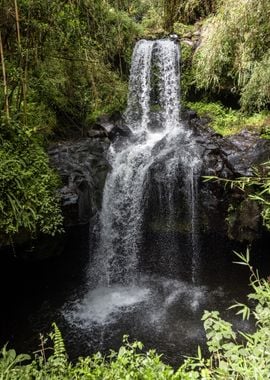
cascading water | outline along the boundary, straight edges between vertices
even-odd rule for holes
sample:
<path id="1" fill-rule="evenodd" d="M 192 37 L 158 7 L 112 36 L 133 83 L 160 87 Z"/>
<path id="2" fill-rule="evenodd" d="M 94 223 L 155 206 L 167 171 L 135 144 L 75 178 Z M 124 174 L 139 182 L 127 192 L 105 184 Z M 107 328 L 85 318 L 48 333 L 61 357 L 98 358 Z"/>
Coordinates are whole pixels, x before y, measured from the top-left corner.
<path id="1" fill-rule="evenodd" d="M 195 147 L 189 140 L 191 134 L 184 127 L 180 120 L 179 71 L 179 51 L 178 44 L 170 40 L 150 41 L 142 41 L 137 43 L 133 56 L 130 79 L 128 105 L 126 113 L 126 123 L 132 132 L 132 137 L 123 143 L 116 142 L 110 147 L 109 158 L 112 169 L 108 176 L 105 187 L 100 221 L 101 229 L 99 246 L 91 275 L 96 277 L 99 284 L 110 285 L 114 283 L 129 284 L 135 282 L 137 270 L 138 256 L 142 242 L 142 231 L 146 198 L 148 197 L 148 179 L 149 169 L 155 161 L 166 160 L 165 173 L 167 188 L 166 202 L 169 209 L 169 223 L 172 222 L 174 210 L 173 192 L 179 164 L 183 166 L 186 173 L 187 192 L 193 194 L 189 199 L 192 249 L 197 252 L 197 245 L 194 238 L 196 227 L 195 209 L 196 199 L 196 187 L 193 172 L 198 171 L 199 162 Z M 189 144 L 188 149 L 186 144 L 183 153 L 180 148 L 187 140 Z M 151 96 L 151 92 L 155 92 L 155 96 Z M 193 262 L 197 259 L 194 254 Z"/>
<path id="2" fill-rule="evenodd" d="M 72 323 L 80 327 L 84 326 L 91 331 L 98 325 L 102 326 L 102 336 L 106 326 L 114 324 L 116 319 L 133 314 L 132 320 L 138 322 L 142 331 L 145 326 L 145 321 L 133 315 L 141 312 L 141 308 L 147 305 L 147 324 L 152 323 L 155 329 L 160 329 L 157 324 L 168 317 L 169 310 L 173 309 L 181 296 L 189 300 L 190 308 L 195 311 L 199 304 L 198 299 L 204 300 L 204 289 L 196 286 L 199 266 L 199 252 L 197 202 L 197 181 L 200 170 L 200 157 L 190 131 L 185 127 L 180 118 L 180 88 L 179 47 L 176 42 L 167 39 L 154 41 L 139 41 L 134 50 L 130 76 L 128 105 L 125 115 L 125 122 L 130 132 L 129 137 L 116 139 L 111 145 L 108 156 L 111 168 L 106 180 L 99 226 L 100 230 L 97 248 L 88 270 L 89 288 L 83 299 L 78 301 L 69 309 L 67 317 Z M 158 278 L 156 274 L 149 275 L 144 272 L 142 256 L 147 254 L 144 247 L 147 215 L 149 211 L 149 200 L 154 192 L 158 200 L 154 207 L 165 230 L 161 252 L 167 270 Z M 178 245 L 180 224 L 184 224 L 189 238 L 188 248 L 190 265 L 189 270 L 190 286 L 180 281 L 174 275 L 175 266 L 172 257 L 182 256 L 182 252 Z M 179 220 L 179 214 L 175 211 L 180 202 L 185 203 L 184 220 Z M 178 188 L 179 176 L 183 184 L 183 199 L 179 199 Z M 153 190 L 153 176 L 157 176 L 158 180 Z"/>

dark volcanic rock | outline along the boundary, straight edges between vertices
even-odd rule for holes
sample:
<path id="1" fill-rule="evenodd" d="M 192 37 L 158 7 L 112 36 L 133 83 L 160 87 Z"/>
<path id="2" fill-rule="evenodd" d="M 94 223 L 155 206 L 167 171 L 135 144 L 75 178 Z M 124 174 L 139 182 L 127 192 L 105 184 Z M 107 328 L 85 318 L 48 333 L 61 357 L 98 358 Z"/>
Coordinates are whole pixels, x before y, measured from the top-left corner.
<path id="1" fill-rule="evenodd" d="M 210 129 L 204 119 L 194 117 L 190 118 L 186 117 L 186 121 L 190 127 L 194 132 L 194 138 L 202 153 L 202 176 L 216 176 L 225 179 L 233 179 L 243 176 L 251 176 L 253 173 L 253 168 L 270 159 L 270 141 L 260 138 L 258 133 L 245 130 L 237 134 L 227 137 L 223 137 Z M 225 187 L 223 183 L 216 181 L 205 182 L 202 177 L 200 185 L 200 216 L 202 229 L 211 233 L 217 233 L 230 238 L 241 242 L 248 241 L 252 241 L 260 236 L 262 228 L 260 213 L 260 207 L 254 202 L 247 198 L 247 194 L 229 186 Z"/>
<path id="2" fill-rule="evenodd" d="M 118 138 L 126 137 L 130 137 L 132 136 L 132 132 L 128 126 L 125 123 L 124 119 L 119 115 L 116 115 L 112 117 L 107 116 L 103 116 L 99 118 L 93 127 L 89 132 L 89 137 L 96 137 L 94 136 L 102 137 L 105 135 L 111 140 L 109 141 L 113 141 Z"/>
<path id="3" fill-rule="evenodd" d="M 252 133 L 244 129 L 242 132 L 236 135 L 231 136 L 227 138 L 223 138 L 220 147 L 221 153 L 227 166 L 232 170 L 232 172 L 238 176 L 248 176 L 252 175 L 252 167 L 253 167 L 266 161 L 270 159 L 270 141 L 262 138 L 256 133 Z"/>
<path id="4" fill-rule="evenodd" d="M 92 138 L 86 138 L 75 141 L 71 141 L 59 143 L 51 147 L 48 153 L 50 157 L 52 165 L 57 169 L 62 179 L 64 186 L 60 189 L 65 225 L 69 226 L 88 223 L 91 217 L 100 209 L 104 184 L 109 167 L 109 165 L 106 159 L 106 154 L 109 144 L 108 139 Z"/>
<path id="5" fill-rule="evenodd" d="M 203 152 L 202 161 L 203 159 L 203 175 L 214 175 L 226 178 L 233 178 L 241 176 L 248 176 L 252 175 L 252 168 L 270 159 L 270 140 L 262 139 L 258 133 L 244 130 L 237 134 L 227 137 L 223 137 L 210 129 L 207 124 L 207 119 L 194 118 L 189 119 L 187 118 L 189 126 L 194 130 L 194 137 L 197 143 L 201 148 Z"/>
<path id="6" fill-rule="evenodd" d="M 199 181 L 199 212 L 201 229 L 206 233 L 214 233 L 240 241 L 251 241 L 260 235 L 260 209 L 248 200 L 244 194 L 236 189 L 225 188 L 223 183 L 211 181 L 205 182 L 202 176 L 215 176 L 228 179 L 252 175 L 252 168 L 270 158 L 270 141 L 261 139 L 259 135 L 245 130 L 238 134 L 224 138 L 209 127 L 207 118 L 199 118 L 193 111 L 183 111 L 184 122 L 193 130 L 193 135 L 202 159 L 201 179 Z M 107 150 L 111 141 L 119 140 L 120 145 L 125 143 L 126 139 L 132 139 L 132 132 L 119 117 L 115 119 L 104 117 L 99 119 L 91 134 L 103 137 L 88 138 L 73 141 L 58 143 L 49 150 L 51 161 L 61 175 L 64 185 L 60 190 L 66 226 L 88 223 L 97 213 L 100 208 L 105 180 L 109 167 L 106 157 Z M 164 163 L 157 161 L 150 169 L 149 175 L 154 183 L 161 184 L 164 179 L 162 167 Z M 153 150 L 153 154 L 157 154 L 166 142 L 166 137 Z M 179 203 L 181 203 L 181 189 L 183 185 L 180 172 L 178 180 L 179 193 Z M 229 205 L 231 210 L 228 216 Z M 183 149 L 183 145 L 178 149 Z"/>
<path id="7" fill-rule="evenodd" d="M 128 126 L 123 122 L 119 122 L 118 124 L 114 125 L 114 126 L 108 134 L 109 139 L 112 141 L 113 141 L 118 138 L 124 137 L 124 138 L 128 137 L 128 138 L 132 137 L 132 132 Z"/>

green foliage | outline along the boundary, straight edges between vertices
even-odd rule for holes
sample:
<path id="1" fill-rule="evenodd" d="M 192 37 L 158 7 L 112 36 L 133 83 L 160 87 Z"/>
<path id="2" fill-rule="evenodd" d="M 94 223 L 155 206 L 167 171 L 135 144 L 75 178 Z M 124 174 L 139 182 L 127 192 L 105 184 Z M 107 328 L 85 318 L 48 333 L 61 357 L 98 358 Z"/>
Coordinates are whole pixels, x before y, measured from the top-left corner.
<path id="1" fill-rule="evenodd" d="M 14 379 L 18 379 L 21 374 L 22 371 L 20 369 L 23 362 L 28 361 L 32 358 L 30 356 L 25 354 L 21 354 L 17 355 L 15 350 L 13 349 L 7 350 L 7 346 L 4 346 L 1 351 L 0 354 L 0 373 L 1 377 L 0 378 L 1 380 Z"/>
<path id="2" fill-rule="evenodd" d="M 32 128 L 28 128 L 15 121 L 7 123 L 2 120 L 2 124 L 0 128 L 0 235 L 4 239 L 19 232 L 25 232 L 33 234 L 37 232 L 41 232 L 49 234 L 54 234 L 61 229 L 62 219 L 59 201 L 56 194 L 56 190 L 59 185 L 59 179 L 49 165 L 48 158 L 41 144 Z"/>
<path id="3" fill-rule="evenodd" d="M 180 22 L 186 24 L 193 24 L 202 18 L 204 18 L 216 10 L 216 5 L 217 1 L 213 0 L 164 0 L 164 19 L 165 29 L 172 33 L 174 26 L 174 22 Z"/>
<path id="4" fill-rule="evenodd" d="M 95 380 L 112 379 L 118 380 L 127 379 L 150 379 L 154 380 L 173 379 L 180 379 L 176 377 L 172 368 L 161 361 L 161 357 L 153 350 L 143 353 L 143 345 L 139 342 L 129 343 L 127 335 L 123 339 L 123 345 L 118 352 L 112 351 L 107 357 L 103 357 L 99 352 L 91 357 L 81 358 L 73 365 L 67 361 L 67 358 L 62 337 L 57 327 L 54 325 L 54 331 L 51 336 L 54 345 L 53 354 L 46 358 L 46 351 L 43 345 L 47 342 L 42 341 L 42 349 L 40 352 L 30 364 L 22 365 L 20 362 L 31 359 L 25 355 L 20 355 L 16 357 L 14 350 L 7 351 L 5 346 L 2 350 L 0 360 L 0 379 L 7 380 L 21 380 L 33 378 L 38 379 L 58 380 L 73 379 L 91 379 Z"/>
<path id="5" fill-rule="evenodd" d="M 191 34 L 196 31 L 196 29 L 194 25 L 188 25 L 178 21 L 174 23 L 174 33 L 175 33 L 181 37 L 185 37 L 185 36 L 189 37 L 193 35 Z M 185 47 L 185 45 L 183 46 L 181 46 L 181 48 Z"/>
<path id="6" fill-rule="evenodd" d="M 207 17 L 211 13 L 215 12 L 216 8 L 216 5 L 217 1 L 213 0 L 187 0 L 179 2 L 178 11 L 177 9 L 178 15 L 178 20 L 179 20 L 187 24 L 192 24 L 199 20 L 199 19 Z"/>
<path id="7" fill-rule="evenodd" d="M 248 110 L 259 109 L 263 109 L 267 107 L 270 103 L 270 90 L 269 86 L 270 70 L 270 50 L 269 49 L 259 62 L 255 61 L 251 76 L 248 82 L 244 87 L 242 92 L 241 103 L 243 108 Z"/>
<path id="8" fill-rule="evenodd" d="M 249 263 L 249 250 L 246 255 L 236 254 L 240 259 L 239 264 L 247 266 L 251 272 L 250 283 L 253 292 L 248 295 L 249 300 L 255 301 L 257 306 L 251 311 L 247 305 L 238 304 L 233 306 L 239 309 L 238 314 L 242 314 L 245 320 L 251 313 L 257 323 L 255 332 L 251 333 L 245 333 L 239 332 L 240 341 L 236 341 L 236 334 L 228 323 L 222 320 L 216 312 L 208 313 L 204 314 L 205 325 L 208 345 L 212 354 L 208 367 L 213 368 L 212 373 L 209 379 L 215 378 L 226 379 L 269 379 L 269 373 L 270 357 L 269 344 L 270 332 L 269 328 L 270 324 L 270 285 L 268 281 L 260 278 Z"/>
<path id="9" fill-rule="evenodd" d="M 142 352 L 143 346 L 141 342 L 137 342 L 129 343 L 126 335 L 123 340 L 124 345 L 120 348 L 118 352 L 111 351 L 110 355 L 106 358 L 104 358 L 99 354 L 94 355 L 89 361 L 89 358 L 81 360 L 74 369 L 74 375 L 80 374 L 80 369 L 82 365 L 88 365 L 89 379 L 139 379 L 173 379 L 173 369 L 169 366 L 164 364 L 154 350 L 150 350 L 146 354 Z M 73 377 L 77 379 L 81 377 Z"/>
<path id="10" fill-rule="evenodd" d="M 54 0 L 47 3 L 43 1 L 34 1 L 25 0 L 19 3 L 20 44 L 18 39 L 14 17 L 14 2 L 10 0 L 3 0 L 3 7 L 0 14 L 0 20 L 6 68 L 8 95 L 10 107 L 17 110 L 33 111 L 29 104 L 35 104 L 35 115 L 43 114 L 43 108 L 54 114 L 55 118 L 49 126 L 49 132 L 56 127 L 62 132 L 66 127 L 84 132 L 99 115 L 124 109 L 126 99 L 128 68 L 132 51 L 133 43 L 143 29 L 133 19 L 136 15 L 136 9 L 131 10 L 126 1 L 122 4 L 112 1 L 105 1 L 99 2 L 92 0 L 75 1 L 63 2 L 59 0 Z M 0 93 L 0 103 L 4 103 L 4 94 Z"/>
<path id="11" fill-rule="evenodd" d="M 211 120 L 210 125 L 214 130 L 222 135 L 228 135 L 236 133 L 240 131 L 245 128 L 250 130 L 267 131 L 267 127 L 269 124 L 269 119 L 270 113 L 267 111 L 256 113 L 250 116 L 243 113 L 243 112 L 229 108 L 224 107 L 221 103 L 191 102 L 186 102 L 186 106 L 196 111 L 200 117 L 209 117 Z"/>
<path id="12" fill-rule="evenodd" d="M 241 97 L 240 101 L 243 109 L 250 111 L 260 110 L 269 105 L 269 85 L 270 74 L 269 69 L 270 27 L 269 22 L 270 4 L 268 0 L 254 1 L 241 0 L 236 2 L 232 0 L 221 1 L 217 14 L 211 17 L 205 22 L 203 27 L 201 43 L 195 54 L 194 60 L 196 84 L 200 88 L 209 89 L 213 91 L 219 91 L 223 89 L 239 94 Z"/>
<path id="13" fill-rule="evenodd" d="M 60 331 L 56 325 L 55 323 L 52 324 L 54 330 L 50 335 L 50 337 L 53 342 L 53 350 L 54 354 L 53 355 L 49 357 L 49 363 L 50 371 L 54 373 L 57 373 L 60 378 L 61 375 L 61 377 L 65 375 L 66 371 L 66 369 L 68 366 L 67 356 L 64 342 Z"/>
<path id="14" fill-rule="evenodd" d="M 162 8 L 156 4 L 153 4 L 153 5 L 149 7 L 142 20 L 141 24 L 143 28 L 144 32 L 144 37 L 149 38 L 158 38 L 164 36 L 166 33 L 164 29 L 163 20 Z"/>
<path id="15" fill-rule="evenodd" d="M 193 50 L 192 46 L 183 43 L 181 46 L 181 95 L 182 103 L 189 99 L 189 94 L 193 87 L 194 89 L 195 82 L 193 72 L 192 62 L 193 54 Z"/>

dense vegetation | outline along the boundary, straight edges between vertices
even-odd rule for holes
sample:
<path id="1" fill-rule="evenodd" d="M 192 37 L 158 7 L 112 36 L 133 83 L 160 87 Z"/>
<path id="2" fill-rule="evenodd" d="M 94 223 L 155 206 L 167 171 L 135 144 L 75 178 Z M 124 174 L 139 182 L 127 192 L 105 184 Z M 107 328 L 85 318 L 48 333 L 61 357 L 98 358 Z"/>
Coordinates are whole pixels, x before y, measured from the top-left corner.
<path id="1" fill-rule="evenodd" d="M 0 130 L 0 141 L 1 145 L 0 150 L 0 236 L 4 242 L 7 236 L 11 238 L 15 233 L 24 232 L 35 234 L 38 232 L 53 234 L 60 230 L 62 219 L 60 211 L 60 207 L 55 194 L 56 189 L 59 184 L 59 180 L 57 176 L 49 166 L 48 158 L 38 138 L 33 130 L 29 127 L 21 124 L 14 120 L 2 123 Z"/>
<path id="2" fill-rule="evenodd" d="M 237 110 L 225 106 L 220 102 L 211 102 L 199 101 L 197 102 L 186 102 L 185 105 L 189 108 L 196 111 L 199 117 L 204 117 L 209 118 L 209 124 L 213 130 L 220 134 L 224 136 L 234 134 L 239 132 L 244 128 L 261 134 L 261 138 L 269 138 L 270 126 L 270 113 L 266 110 L 261 112 L 257 112 L 252 114 L 245 114 Z"/>
<path id="3" fill-rule="evenodd" d="M 270 27 L 268 22 L 270 13 L 270 5 L 267 0 L 253 1 L 240 0 L 240 1 L 229 0 L 227 1 L 221 1 L 216 14 L 206 20 L 203 25 L 201 36 L 201 42 L 195 54 L 195 73 L 196 85 L 199 87 L 216 91 L 223 89 L 228 89 L 239 96 L 242 109 L 247 110 L 259 110 L 264 108 L 269 105 L 270 101 L 269 80 L 270 73 L 269 68 L 270 46 Z"/>
<path id="4" fill-rule="evenodd" d="M 225 135 L 248 125 L 268 129 L 269 117 L 266 111 L 269 107 L 269 65 L 270 33 L 269 22 L 270 6 L 267 0 L 254 1 L 190 0 L 133 0 L 72 0 L 32 1 L 2 0 L 0 12 L 0 53 L 3 84 L 0 89 L 1 121 L 0 136 L 1 140 L 0 215 L 0 238 L 6 241 L 18 232 L 37 233 L 41 231 L 53 234 L 61 229 L 61 216 L 56 194 L 58 179 L 50 168 L 45 151 L 47 142 L 52 139 L 85 135 L 98 116 L 124 110 L 126 100 L 128 76 L 132 49 L 135 41 L 140 38 L 159 37 L 177 31 L 182 41 L 182 95 L 185 101 L 201 100 L 199 104 L 190 106 L 214 117 L 213 126 Z M 241 106 L 241 112 L 265 111 L 254 118 L 245 119 L 240 111 L 227 111 L 214 105 L 208 112 L 204 103 L 218 99 L 223 100 L 233 99 L 235 109 Z"/>

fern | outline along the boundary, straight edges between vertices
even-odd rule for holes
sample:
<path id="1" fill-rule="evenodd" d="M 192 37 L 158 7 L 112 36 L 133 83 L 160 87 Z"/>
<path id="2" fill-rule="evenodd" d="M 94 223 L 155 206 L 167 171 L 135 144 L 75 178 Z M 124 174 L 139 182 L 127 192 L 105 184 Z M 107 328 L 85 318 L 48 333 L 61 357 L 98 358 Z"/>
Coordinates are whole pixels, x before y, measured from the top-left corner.
<path id="1" fill-rule="evenodd" d="M 48 362 L 48 366 L 50 370 L 51 373 L 59 375 L 64 375 L 67 369 L 68 365 L 67 355 L 65 346 L 63 338 L 61 333 L 59 329 L 55 323 L 53 323 L 52 326 L 53 327 L 53 331 L 50 335 L 51 340 L 52 338 L 53 346 L 53 351 L 54 351 L 53 355 L 49 358 Z"/>

